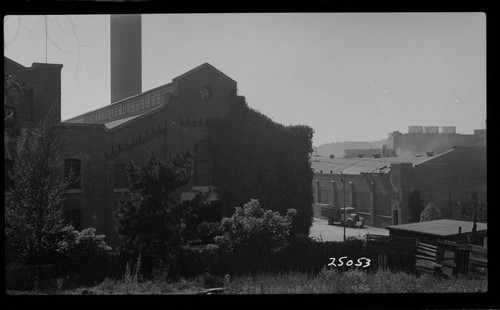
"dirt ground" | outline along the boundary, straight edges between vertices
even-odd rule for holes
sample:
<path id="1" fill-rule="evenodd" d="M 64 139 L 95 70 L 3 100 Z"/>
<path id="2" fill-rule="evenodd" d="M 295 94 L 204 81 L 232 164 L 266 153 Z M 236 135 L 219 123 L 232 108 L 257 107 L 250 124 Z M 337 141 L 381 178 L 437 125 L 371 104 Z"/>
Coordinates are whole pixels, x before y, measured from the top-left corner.
<path id="1" fill-rule="evenodd" d="M 343 225 L 328 225 L 327 220 L 316 218 L 314 218 L 313 224 L 310 230 L 310 237 L 320 240 L 327 241 L 343 241 Z M 362 228 L 352 228 L 346 227 L 346 237 L 364 238 L 366 234 L 389 235 L 389 230 L 380 228 L 365 226 Z"/>

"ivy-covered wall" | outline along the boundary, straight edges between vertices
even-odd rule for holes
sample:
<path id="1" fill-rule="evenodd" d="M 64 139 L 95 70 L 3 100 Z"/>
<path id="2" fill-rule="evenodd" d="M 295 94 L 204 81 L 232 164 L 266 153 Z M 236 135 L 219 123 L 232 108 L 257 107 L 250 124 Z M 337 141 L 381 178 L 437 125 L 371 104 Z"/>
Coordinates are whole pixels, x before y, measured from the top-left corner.
<path id="1" fill-rule="evenodd" d="M 297 210 L 292 226 L 292 234 L 308 234 L 311 226 L 313 213 L 312 208 L 313 199 L 312 184 L 313 173 L 309 160 L 309 155 L 312 151 L 312 145 L 313 129 L 308 126 L 299 125 L 293 126 L 284 126 L 274 122 L 263 114 L 248 107 L 244 97 L 238 96 L 230 103 L 230 113 L 226 118 L 212 120 L 209 125 L 212 139 L 215 143 L 214 182 L 220 201 L 228 216 L 232 213 L 235 207 L 240 207 L 252 199 L 258 199 L 264 208 L 277 211 L 284 215 L 289 207 Z"/>

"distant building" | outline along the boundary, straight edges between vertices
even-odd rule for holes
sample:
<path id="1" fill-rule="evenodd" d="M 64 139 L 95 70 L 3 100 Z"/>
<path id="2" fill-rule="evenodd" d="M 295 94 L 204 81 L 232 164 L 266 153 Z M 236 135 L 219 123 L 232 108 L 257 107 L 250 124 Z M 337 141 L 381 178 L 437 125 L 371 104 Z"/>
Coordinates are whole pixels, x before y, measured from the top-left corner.
<path id="1" fill-rule="evenodd" d="M 383 156 L 399 156 L 403 157 L 408 156 L 424 155 L 427 153 L 437 155 L 456 147 L 466 146 L 467 147 L 486 147 L 486 129 L 475 130 L 473 134 L 460 134 L 456 133 L 456 127 L 452 126 L 443 126 L 440 128 L 437 126 L 408 126 L 408 133 L 404 134 L 398 131 L 393 132 L 388 134 L 388 142 L 383 151 Z"/>
<path id="2" fill-rule="evenodd" d="M 380 157 L 382 154 L 383 149 L 375 149 L 369 148 L 371 149 L 345 149 L 344 152 L 344 158 L 354 158 L 359 157 L 357 158 L 370 157 Z"/>
<path id="3" fill-rule="evenodd" d="M 430 201 L 440 208 L 443 218 L 460 219 L 460 212 L 457 202 L 470 199 L 473 193 L 478 193 L 482 199 L 486 199 L 486 147 L 455 147 L 443 153 L 432 156 L 383 157 L 379 158 L 311 158 L 311 165 L 314 172 L 313 186 L 315 196 L 314 215 L 320 217 L 320 208 L 322 204 L 329 204 L 343 207 L 345 201 L 346 206 L 352 206 L 365 218 L 367 225 L 382 228 L 392 225 L 403 224 L 412 222 L 409 206 L 409 197 L 412 192 L 418 190 L 425 204 Z M 341 174 L 345 176 L 345 198 L 344 195 L 344 185 L 341 181 Z"/>

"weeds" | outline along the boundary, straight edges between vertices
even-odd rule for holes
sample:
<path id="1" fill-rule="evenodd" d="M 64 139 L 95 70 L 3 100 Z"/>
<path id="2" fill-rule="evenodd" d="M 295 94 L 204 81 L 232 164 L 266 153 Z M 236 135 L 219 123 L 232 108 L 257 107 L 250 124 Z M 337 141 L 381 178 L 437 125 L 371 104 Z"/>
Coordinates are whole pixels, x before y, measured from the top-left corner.
<path id="1" fill-rule="evenodd" d="M 131 262 L 127 262 L 125 272 L 123 276 L 122 277 L 122 282 L 124 286 L 126 294 L 130 294 L 132 292 L 137 292 L 138 289 L 140 289 L 139 285 L 139 281 L 143 280 L 142 279 L 140 275 L 141 257 L 141 256 L 140 252 L 137 261 L 135 265 L 135 269 L 131 264 Z"/>

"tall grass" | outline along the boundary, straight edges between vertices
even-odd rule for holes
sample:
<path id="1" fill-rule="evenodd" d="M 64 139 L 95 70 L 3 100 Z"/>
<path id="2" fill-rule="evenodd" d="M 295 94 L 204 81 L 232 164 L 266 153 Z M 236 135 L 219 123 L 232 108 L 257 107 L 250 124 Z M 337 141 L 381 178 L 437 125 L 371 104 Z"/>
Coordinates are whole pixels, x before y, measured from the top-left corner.
<path id="1" fill-rule="evenodd" d="M 193 294 L 211 287 L 226 287 L 226 293 L 234 294 L 337 294 L 352 293 L 356 294 L 371 293 L 444 293 L 487 292 L 487 280 L 471 279 L 439 279 L 427 274 L 417 276 L 401 272 L 384 271 L 380 270 L 373 273 L 368 273 L 362 270 L 353 269 L 345 272 L 340 272 L 333 269 L 324 269 L 316 275 L 297 272 L 290 272 L 278 274 L 265 273 L 253 276 L 237 276 L 233 278 L 229 274 L 222 278 L 204 274 L 191 279 L 181 278 L 175 282 L 167 281 L 165 273 L 150 280 L 143 281 L 139 275 L 140 263 L 134 266 L 129 265 L 122 279 L 106 279 L 100 284 L 90 289 L 95 293 L 101 294 Z M 78 289 L 70 292 L 66 291 L 65 294 L 80 294 L 82 290 Z"/>
<path id="2" fill-rule="evenodd" d="M 276 275 L 270 274 L 262 274 L 255 277 L 239 277 L 232 281 L 229 288 L 233 291 L 245 294 L 287 294 L 358 293 L 406 293 L 410 292 L 419 293 L 466 292 L 475 292 L 479 291 L 486 292 L 487 288 L 487 280 L 453 279 L 437 279 L 430 275 L 425 274 L 420 276 L 411 275 L 403 272 L 378 271 L 370 275 L 361 270 L 350 270 L 342 273 L 335 270 L 324 270 L 315 276 L 294 272 Z"/>

